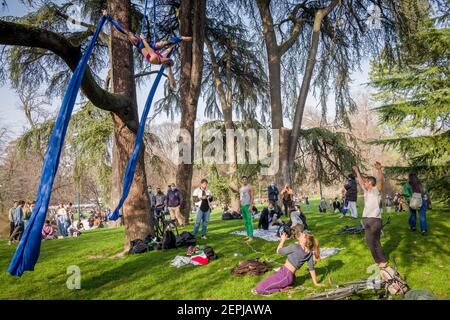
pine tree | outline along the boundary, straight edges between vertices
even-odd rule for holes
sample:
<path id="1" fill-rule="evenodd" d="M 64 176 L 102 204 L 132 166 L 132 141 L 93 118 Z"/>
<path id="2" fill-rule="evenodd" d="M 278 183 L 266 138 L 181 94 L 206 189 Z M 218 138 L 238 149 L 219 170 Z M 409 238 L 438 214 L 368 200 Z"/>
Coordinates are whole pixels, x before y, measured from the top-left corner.
<path id="1" fill-rule="evenodd" d="M 448 201 L 450 197 L 450 178 L 449 174 L 450 162 L 449 152 L 450 144 L 450 81 L 449 77 L 450 71 L 450 28 L 436 24 L 440 17 L 432 19 L 422 17 L 409 35 L 404 37 L 399 45 L 399 58 L 391 61 L 385 57 L 379 61 L 372 63 L 371 83 L 377 90 L 375 97 L 382 105 L 377 108 L 380 118 L 380 122 L 388 127 L 391 132 L 391 138 L 376 141 L 375 143 L 396 148 L 404 155 L 405 165 L 387 168 L 390 173 L 402 178 L 407 172 L 416 172 L 428 183 L 435 197 L 438 196 Z"/>

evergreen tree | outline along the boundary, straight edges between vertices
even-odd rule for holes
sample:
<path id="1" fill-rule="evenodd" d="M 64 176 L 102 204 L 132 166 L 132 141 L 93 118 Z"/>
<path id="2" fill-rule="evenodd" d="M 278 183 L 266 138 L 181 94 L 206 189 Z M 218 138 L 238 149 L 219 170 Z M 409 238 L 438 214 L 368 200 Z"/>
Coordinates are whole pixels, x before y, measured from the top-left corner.
<path id="1" fill-rule="evenodd" d="M 411 33 L 403 38 L 399 46 L 399 58 L 391 61 L 384 56 L 378 61 L 372 62 L 371 83 L 377 90 L 375 97 L 382 105 L 376 109 L 380 116 L 380 122 L 390 128 L 391 138 L 380 140 L 374 143 L 397 148 L 404 156 L 405 164 L 401 166 L 387 168 L 390 173 L 400 177 L 409 172 L 416 172 L 428 183 L 435 196 L 439 196 L 448 201 L 450 197 L 450 178 L 449 174 L 450 164 L 449 150 L 450 146 L 450 76 L 450 29 L 446 26 L 438 23 L 443 16 L 434 16 L 432 20 L 423 14 L 432 16 L 430 11 L 424 11 L 414 15 L 416 23 L 411 25 Z"/>

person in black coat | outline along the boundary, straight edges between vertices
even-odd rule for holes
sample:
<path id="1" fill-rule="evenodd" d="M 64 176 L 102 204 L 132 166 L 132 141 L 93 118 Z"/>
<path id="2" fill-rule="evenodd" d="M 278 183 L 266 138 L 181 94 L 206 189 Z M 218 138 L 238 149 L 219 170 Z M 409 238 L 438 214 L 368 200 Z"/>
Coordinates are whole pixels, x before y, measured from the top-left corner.
<path id="1" fill-rule="evenodd" d="M 268 206 L 263 208 L 259 221 L 258 226 L 259 229 L 268 230 L 269 226 L 269 224 L 275 219 L 273 218 L 277 219 L 280 215 L 281 210 L 279 206 L 274 206 L 272 202 L 269 202 Z"/>
<path id="2" fill-rule="evenodd" d="M 355 219 L 358 218 L 357 207 L 356 208 L 357 196 L 357 185 L 355 175 L 352 173 L 348 175 L 348 180 L 344 187 L 346 191 L 346 199 L 348 202 L 348 208 L 350 212 L 351 216 L 351 218 Z"/>
<path id="3" fill-rule="evenodd" d="M 272 182 L 268 187 L 268 198 L 269 202 L 273 203 L 274 207 L 276 204 L 277 206 L 278 198 L 279 191 L 276 185 Z"/>

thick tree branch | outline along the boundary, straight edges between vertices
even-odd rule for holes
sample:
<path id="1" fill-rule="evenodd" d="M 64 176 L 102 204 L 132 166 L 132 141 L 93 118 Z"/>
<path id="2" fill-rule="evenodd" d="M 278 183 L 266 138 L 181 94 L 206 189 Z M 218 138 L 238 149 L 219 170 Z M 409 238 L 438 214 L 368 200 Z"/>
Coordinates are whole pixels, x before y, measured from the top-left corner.
<path id="1" fill-rule="evenodd" d="M 21 46 L 40 48 L 48 50 L 52 52 L 63 59 L 72 71 L 75 70 L 82 55 L 80 47 L 75 47 L 64 37 L 56 33 L 46 30 L 21 24 L 0 20 L 0 44 L 4 45 Z M 89 67 L 86 70 L 81 86 L 83 92 L 90 101 L 96 106 L 101 109 L 108 111 L 116 112 L 120 114 L 128 108 L 131 104 L 128 98 L 124 96 L 110 93 L 104 90 L 97 84 Z"/>
<path id="2" fill-rule="evenodd" d="M 295 154 L 302 127 L 302 123 L 306 100 L 310 85 L 317 55 L 320 38 L 321 25 L 323 20 L 339 2 L 339 0 L 334 0 L 326 7 L 318 10 L 315 15 L 313 27 L 313 31 L 311 41 L 311 46 L 308 54 L 308 58 L 306 63 L 305 72 L 300 90 L 300 93 L 297 101 L 293 124 L 293 127 L 290 138 L 291 144 L 289 148 L 289 163 L 293 163 L 295 158 Z"/>
<path id="3" fill-rule="evenodd" d="M 279 49 L 280 56 L 284 56 L 282 55 L 291 48 L 296 41 L 302 29 L 306 22 L 306 20 L 297 16 L 300 9 L 306 9 L 305 5 L 302 3 L 298 3 L 294 8 L 288 20 L 291 20 L 294 24 L 289 37 L 286 41 L 279 45 L 278 49 Z"/>

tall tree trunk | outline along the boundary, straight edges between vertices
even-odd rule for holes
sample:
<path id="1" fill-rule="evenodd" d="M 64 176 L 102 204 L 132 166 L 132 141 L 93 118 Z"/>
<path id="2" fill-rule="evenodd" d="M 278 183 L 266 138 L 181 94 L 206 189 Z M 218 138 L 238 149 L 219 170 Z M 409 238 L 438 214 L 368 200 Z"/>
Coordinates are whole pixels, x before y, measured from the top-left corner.
<path id="1" fill-rule="evenodd" d="M 181 116 L 180 129 L 185 130 L 190 133 L 191 141 L 191 159 L 190 163 L 183 163 L 178 165 L 176 175 L 177 185 L 181 192 L 184 200 L 181 206 L 181 211 L 184 218 L 184 223 L 188 225 L 191 208 L 191 195 L 194 149 L 194 133 L 198 99 L 200 94 L 203 64 L 204 29 L 205 25 L 206 4 L 206 0 L 182 0 L 181 4 L 179 17 L 180 21 L 180 33 L 184 36 L 193 36 L 192 42 L 183 42 L 181 45 L 181 69 L 180 82 Z"/>
<path id="2" fill-rule="evenodd" d="M 261 18 L 268 62 L 269 80 L 269 88 L 271 108 L 272 129 L 276 130 L 280 130 L 279 165 L 278 173 L 276 177 L 276 181 L 278 185 L 282 185 L 286 183 L 290 183 L 290 177 L 287 170 L 289 141 L 288 137 L 289 129 L 283 129 L 283 112 L 281 94 L 281 56 L 274 29 L 272 16 L 270 10 L 270 0 L 257 0 L 257 3 Z"/>
<path id="3" fill-rule="evenodd" d="M 232 113 L 232 94 L 231 67 L 231 61 L 229 56 L 227 60 L 226 75 L 226 85 L 227 91 L 225 92 L 224 84 L 221 77 L 217 61 L 217 58 L 212 44 L 206 36 L 205 41 L 210 58 L 215 81 L 215 85 L 219 94 L 219 98 L 224 118 L 224 123 L 225 131 L 230 130 L 234 130 L 234 127 Z M 237 157 L 235 147 L 234 138 L 231 140 L 225 139 L 227 146 L 226 150 L 234 150 L 233 154 L 227 155 L 233 157 L 232 161 L 228 163 L 226 173 L 230 177 L 231 201 L 231 207 L 233 211 L 239 212 L 240 206 L 240 202 L 238 190 L 237 161 Z"/>
<path id="4" fill-rule="evenodd" d="M 288 162 L 289 174 L 292 178 L 293 173 L 293 169 L 301 128 L 306 101 L 309 90 L 317 55 L 320 38 L 320 32 L 322 21 L 337 4 L 339 0 L 333 0 L 328 7 L 318 10 L 315 15 L 311 42 L 311 46 L 309 51 L 299 96 L 297 101 L 295 114 L 293 124 L 293 128 L 291 133 L 290 142 L 287 154 L 288 154 Z"/>
<path id="5" fill-rule="evenodd" d="M 128 41 L 123 35 L 113 28 L 111 28 L 111 51 L 113 92 L 130 97 L 130 105 L 122 110 L 120 114 L 116 112 L 112 114 L 114 126 L 113 171 L 112 177 L 120 177 L 119 185 L 122 185 L 126 166 L 131 155 L 135 144 L 136 135 L 139 122 L 134 77 L 134 67 L 132 50 Z M 133 182 L 127 199 L 122 209 L 123 218 L 123 223 L 125 226 L 125 249 L 127 249 L 131 240 L 142 239 L 153 233 L 149 211 L 149 200 L 146 191 L 146 178 L 143 159 L 144 147 L 140 155 L 139 162 L 136 169 Z M 129 29 L 131 20 L 130 5 L 130 1 L 111 0 L 107 2 L 109 12 L 113 12 L 117 21 L 122 25 Z M 113 185 L 113 202 L 121 188 Z M 113 184 L 119 181 L 113 180 Z"/>

